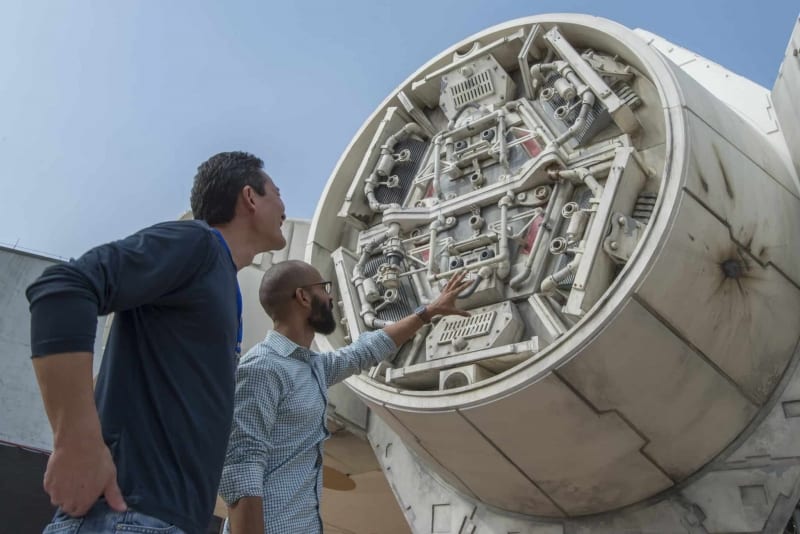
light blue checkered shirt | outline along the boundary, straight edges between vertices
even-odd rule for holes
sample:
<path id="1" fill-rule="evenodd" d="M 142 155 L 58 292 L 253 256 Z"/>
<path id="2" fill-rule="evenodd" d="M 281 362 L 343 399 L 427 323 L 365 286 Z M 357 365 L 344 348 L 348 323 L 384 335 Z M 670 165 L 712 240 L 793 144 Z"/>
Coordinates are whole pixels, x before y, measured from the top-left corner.
<path id="1" fill-rule="evenodd" d="M 231 504 L 246 496 L 261 496 L 264 500 L 264 524 L 267 533 L 305 533 L 323 532 L 319 510 L 322 481 L 323 442 L 329 435 L 325 422 L 328 387 L 363 369 L 367 369 L 394 354 L 397 348 L 389 336 L 380 330 L 362 334 L 355 343 L 332 353 L 317 353 L 299 346 L 277 332 L 270 331 L 264 341 L 255 346 L 241 359 L 236 375 L 234 420 L 219 492 L 225 502 Z"/>

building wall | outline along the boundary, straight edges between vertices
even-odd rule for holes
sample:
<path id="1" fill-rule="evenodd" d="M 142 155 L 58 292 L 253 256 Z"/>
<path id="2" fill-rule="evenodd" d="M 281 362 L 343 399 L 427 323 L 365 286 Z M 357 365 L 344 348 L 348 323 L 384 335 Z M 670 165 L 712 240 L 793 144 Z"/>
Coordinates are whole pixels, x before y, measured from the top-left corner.
<path id="1" fill-rule="evenodd" d="M 24 290 L 49 266 L 57 264 L 61 260 L 31 254 L 17 250 L 0 247 L 0 407 L 0 440 L 29 448 L 52 451 L 52 434 L 44 409 L 30 358 L 30 316 Z M 98 333 L 95 345 L 95 374 L 99 367 L 101 333 L 105 323 L 105 317 L 98 320 Z"/>

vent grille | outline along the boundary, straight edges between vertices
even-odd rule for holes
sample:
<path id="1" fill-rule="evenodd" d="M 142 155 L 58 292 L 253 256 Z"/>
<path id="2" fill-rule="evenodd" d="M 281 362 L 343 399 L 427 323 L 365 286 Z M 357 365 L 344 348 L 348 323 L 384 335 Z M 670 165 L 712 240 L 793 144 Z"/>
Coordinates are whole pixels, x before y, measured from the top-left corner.
<path id="1" fill-rule="evenodd" d="M 440 337 L 439 344 L 444 344 L 452 342 L 455 338 L 462 338 L 467 339 L 487 335 L 490 331 L 496 314 L 495 310 L 483 313 L 474 315 L 470 317 L 456 320 L 448 323 L 445 327 Z"/>
<path id="2" fill-rule="evenodd" d="M 453 99 L 456 109 L 494 93 L 494 89 L 490 74 L 486 69 L 463 82 L 454 85 L 449 88 L 451 98 Z"/>
<path id="3" fill-rule="evenodd" d="M 416 174 L 428 145 L 426 142 L 410 139 L 397 144 L 394 148 L 394 152 L 398 153 L 405 149 L 409 150 L 411 154 L 409 160 L 401 162 L 397 162 L 391 172 L 399 177 L 399 187 L 391 188 L 380 186 L 375 190 L 376 199 L 381 203 L 391 203 L 402 204 L 404 201 L 413 183 L 413 179 Z"/>
<path id="4" fill-rule="evenodd" d="M 629 85 L 624 82 L 618 82 L 613 88 L 613 89 L 620 99 L 632 109 L 638 108 L 642 102 L 640 98 Z"/>
<path id="5" fill-rule="evenodd" d="M 569 273 L 566 277 L 557 282 L 557 288 L 564 290 L 569 290 L 572 286 L 575 280 L 575 271 Z M 574 254 L 563 254 L 561 258 L 559 263 L 554 271 L 555 272 L 565 267 L 568 263 L 574 259 Z"/>
<path id="6" fill-rule="evenodd" d="M 398 287 L 399 296 L 398 300 L 382 309 L 376 314 L 380 320 L 398 321 L 406 317 L 411 314 L 414 307 L 418 304 L 413 287 L 408 277 L 405 277 Z M 364 267 L 365 276 L 372 277 L 377 273 L 379 266 L 387 261 L 385 257 L 381 254 L 377 254 L 370 258 L 366 263 Z M 385 289 L 382 284 L 378 284 L 381 291 Z"/>
<path id="7" fill-rule="evenodd" d="M 653 213 L 657 199 L 657 193 L 650 193 L 646 192 L 639 195 L 635 204 L 632 216 L 632 218 L 644 224 L 647 224 Z"/>
<path id="8" fill-rule="evenodd" d="M 593 105 L 589 110 L 586 116 L 584 125 L 576 131 L 573 137 L 577 142 L 579 147 L 585 144 L 600 131 L 612 122 L 607 110 L 600 99 L 596 99 Z M 543 88 L 549 88 L 553 89 L 553 96 L 548 100 L 542 102 L 543 106 L 551 112 L 555 117 L 556 110 L 562 107 L 570 109 L 560 120 L 568 126 L 572 125 L 578 117 L 581 107 L 580 98 L 576 97 L 570 102 L 565 101 L 555 90 L 555 82 L 560 76 L 555 73 L 550 73 L 545 79 Z"/>

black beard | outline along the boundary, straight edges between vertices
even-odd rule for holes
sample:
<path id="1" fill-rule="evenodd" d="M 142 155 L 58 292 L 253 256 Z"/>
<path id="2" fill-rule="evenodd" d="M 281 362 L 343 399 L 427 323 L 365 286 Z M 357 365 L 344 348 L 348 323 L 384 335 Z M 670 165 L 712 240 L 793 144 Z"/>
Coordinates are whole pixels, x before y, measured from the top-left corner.
<path id="1" fill-rule="evenodd" d="M 312 295 L 312 312 L 309 318 L 307 319 L 308 323 L 316 333 L 327 335 L 333 333 L 336 328 L 336 321 L 332 309 L 332 299 L 326 303 L 315 295 Z"/>

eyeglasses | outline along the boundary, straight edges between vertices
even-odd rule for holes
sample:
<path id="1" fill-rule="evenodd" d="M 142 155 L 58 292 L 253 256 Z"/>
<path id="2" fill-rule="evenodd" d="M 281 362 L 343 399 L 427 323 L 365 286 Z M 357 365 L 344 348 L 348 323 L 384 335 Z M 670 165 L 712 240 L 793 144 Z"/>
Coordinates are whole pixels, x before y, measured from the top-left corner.
<path id="1" fill-rule="evenodd" d="M 321 285 L 326 293 L 331 294 L 332 286 L 332 282 L 330 281 L 321 281 L 323 282 L 319 282 L 302 286 L 299 286 L 298 290 L 299 289 L 303 289 L 315 286 Z"/>

